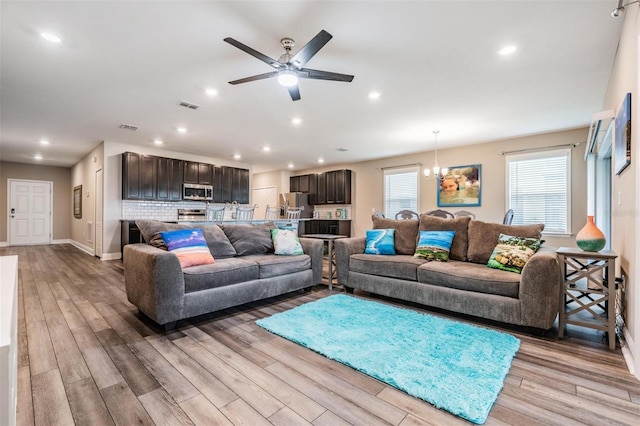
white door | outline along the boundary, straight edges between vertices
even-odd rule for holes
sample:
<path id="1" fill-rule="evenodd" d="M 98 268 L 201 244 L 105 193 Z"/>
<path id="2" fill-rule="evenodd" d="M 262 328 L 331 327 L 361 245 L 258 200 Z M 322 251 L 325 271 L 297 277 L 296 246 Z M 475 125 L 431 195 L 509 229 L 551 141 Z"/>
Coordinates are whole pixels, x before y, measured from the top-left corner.
<path id="1" fill-rule="evenodd" d="M 103 232 L 103 169 L 96 170 L 95 189 L 95 216 L 94 220 L 95 226 L 94 250 L 95 256 L 102 258 Z"/>
<path id="2" fill-rule="evenodd" d="M 9 245 L 51 244 L 51 225 L 52 221 L 51 212 L 51 204 L 52 182 L 20 180 L 9 179 L 9 203 L 8 207 Z"/>
<path id="3" fill-rule="evenodd" d="M 252 190 L 252 202 L 258 205 L 258 207 L 254 213 L 254 219 L 264 219 L 267 205 L 274 207 L 278 205 L 277 191 L 276 187 L 267 187 L 263 188 L 257 188 Z"/>

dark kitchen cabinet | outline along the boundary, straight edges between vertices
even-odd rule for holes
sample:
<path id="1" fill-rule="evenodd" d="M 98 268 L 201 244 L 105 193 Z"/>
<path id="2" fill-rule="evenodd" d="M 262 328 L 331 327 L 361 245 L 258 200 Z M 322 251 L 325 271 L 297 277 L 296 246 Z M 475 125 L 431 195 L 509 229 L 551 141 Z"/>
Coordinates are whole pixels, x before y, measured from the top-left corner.
<path id="1" fill-rule="evenodd" d="M 316 186 L 316 198 L 315 196 L 316 201 L 314 204 L 322 205 L 327 203 L 327 188 L 326 184 L 327 180 L 327 172 L 317 173 Z"/>
<path id="2" fill-rule="evenodd" d="M 157 171 L 157 199 L 167 201 L 178 201 L 182 199 L 183 170 L 184 166 L 184 161 L 180 160 L 160 157 L 162 158 L 158 158 Z"/>
<path id="3" fill-rule="evenodd" d="M 305 174 L 307 175 L 290 176 L 290 192 L 300 192 L 309 194 L 309 204 L 316 204 L 317 182 L 317 174 Z"/>
<path id="4" fill-rule="evenodd" d="M 331 172 L 335 174 L 334 185 L 335 183 L 334 194 L 335 204 L 351 204 L 351 198 L 352 174 L 351 170 L 344 169 Z"/>
<path id="5" fill-rule="evenodd" d="M 205 163 L 191 162 L 188 161 L 184 163 L 184 182 L 187 183 L 207 185 L 213 185 L 214 166 L 210 164 Z"/>
<path id="6" fill-rule="evenodd" d="M 326 172 L 326 204 L 335 204 L 336 188 L 335 189 L 336 181 L 336 175 L 334 171 Z"/>
<path id="7" fill-rule="evenodd" d="M 216 167 L 214 172 L 215 176 L 214 187 L 214 202 L 231 202 L 235 201 L 240 204 L 245 204 L 249 203 L 249 170 L 231 167 L 223 166 L 219 168 Z"/>
<path id="8" fill-rule="evenodd" d="M 122 199 L 147 200 L 152 200 L 156 198 L 157 188 L 157 169 L 158 161 L 157 157 L 125 152 L 122 156 L 123 165 L 122 194 Z"/>
<path id="9" fill-rule="evenodd" d="M 289 192 L 300 192 L 300 176 L 291 176 L 290 179 L 290 185 Z"/>
<path id="10" fill-rule="evenodd" d="M 349 237 L 351 236 L 351 220 L 331 220 L 316 219 L 304 222 L 304 234 L 319 234 L 342 235 Z"/>

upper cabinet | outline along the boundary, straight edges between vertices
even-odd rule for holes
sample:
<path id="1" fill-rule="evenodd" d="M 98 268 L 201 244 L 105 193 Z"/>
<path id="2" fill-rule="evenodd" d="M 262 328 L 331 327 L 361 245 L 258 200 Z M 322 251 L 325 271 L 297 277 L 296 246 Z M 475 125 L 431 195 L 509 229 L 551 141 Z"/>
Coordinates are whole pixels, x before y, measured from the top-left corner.
<path id="1" fill-rule="evenodd" d="M 309 204 L 313 205 L 332 204 L 351 204 L 351 196 L 352 174 L 351 170 L 344 169 L 342 170 L 329 171 L 320 173 L 294 176 L 290 176 L 290 192 L 298 192 L 309 193 Z"/>
<path id="2" fill-rule="evenodd" d="M 236 202 L 240 204 L 245 204 L 249 203 L 249 170 L 231 167 L 223 166 L 216 169 L 215 173 L 216 179 L 214 185 L 214 202 Z"/>
<path id="3" fill-rule="evenodd" d="M 148 156 L 127 152 L 123 154 L 123 180 L 122 195 L 123 199 L 152 200 L 156 199 L 158 186 L 157 181 L 158 158 L 153 156 Z"/>
<path id="4" fill-rule="evenodd" d="M 184 161 L 175 159 L 165 158 L 158 158 L 157 171 L 157 200 L 174 201 L 178 201 L 182 199 L 182 190 Z"/>
<path id="5" fill-rule="evenodd" d="M 214 166 L 210 164 L 205 163 L 193 162 L 186 161 L 184 167 L 184 183 L 188 183 L 208 185 L 212 185 L 213 183 Z"/>

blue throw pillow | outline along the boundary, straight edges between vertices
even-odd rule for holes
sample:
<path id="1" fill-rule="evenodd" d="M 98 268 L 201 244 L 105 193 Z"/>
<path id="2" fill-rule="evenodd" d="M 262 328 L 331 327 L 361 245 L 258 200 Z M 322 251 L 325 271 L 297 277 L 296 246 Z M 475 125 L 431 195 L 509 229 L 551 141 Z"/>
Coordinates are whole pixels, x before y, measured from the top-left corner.
<path id="1" fill-rule="evenodd" d="M 419 238 L 414 257 L 431 261 L 433 260 L 447 262 L 449 259 L 449 254 L 454 236 L 455 236 L 455 231 L 425 231 L 421 230 L 419 233 Z"/>
<path id="2" fill-rule="evenodd" d="M 375 229 L 366 231 L 366 244 L 365 253 L 369 254 L 390 255 L 395 255 L 394 239 L 395 229 Z"/>
<path id="3" fill-rule="evenodd" d="M 168 250 L 176 254 L 182 268 L 193 266 L 211 264 L 215 262 L 209 250 L 201 229 L 196 228 L 194 229 L 184 229 L 172 231 L 159 232 Z"/>

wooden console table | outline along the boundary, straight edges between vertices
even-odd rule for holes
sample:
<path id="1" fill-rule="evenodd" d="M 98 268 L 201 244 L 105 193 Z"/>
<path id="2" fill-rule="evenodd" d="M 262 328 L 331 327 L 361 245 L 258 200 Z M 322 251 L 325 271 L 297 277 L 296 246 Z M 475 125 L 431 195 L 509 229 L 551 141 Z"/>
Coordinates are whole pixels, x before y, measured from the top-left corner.
<path id="1" fill-rule="evenodd" d="M 615 262 L 617 254 L 610 250 L 604 250 L 597 252 L 589 252 L 574 248 L 562 247 L 556 250 L 564 269 L 564 282 L 560 290 L 559 319 L 559 337 L 563 339 L 565 324 L 571 324 L 604 331 L 608 333 L 609 348 L 615 351 L 616 343 L 615 325 L 616 321 L 616 307 Z"/>

